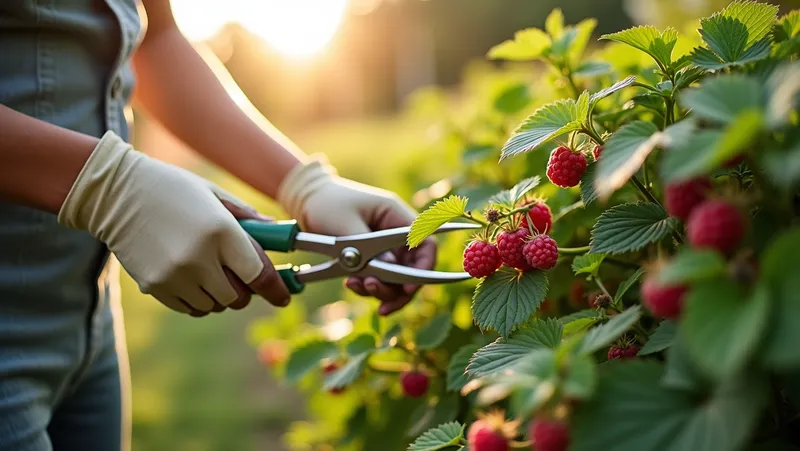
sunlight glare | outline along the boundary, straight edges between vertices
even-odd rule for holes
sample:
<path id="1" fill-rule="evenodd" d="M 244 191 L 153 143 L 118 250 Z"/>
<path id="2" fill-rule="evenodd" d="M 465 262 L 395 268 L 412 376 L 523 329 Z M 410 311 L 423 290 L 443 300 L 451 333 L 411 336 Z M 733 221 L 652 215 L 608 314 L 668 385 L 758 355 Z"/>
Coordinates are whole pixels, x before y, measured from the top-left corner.
<path id="1" fill-rule="evenodd" d="M 333 38 L 340 27 L 350 0 L 171 0 L 174 15 L 181 30 L 191 40 L 205 40 L 216 34 L 225 23 L 237 22 L 254 34 L 260 37 L 276 50 L 288 56 L 303 58 L 312 56 L 323 50 Z"/>

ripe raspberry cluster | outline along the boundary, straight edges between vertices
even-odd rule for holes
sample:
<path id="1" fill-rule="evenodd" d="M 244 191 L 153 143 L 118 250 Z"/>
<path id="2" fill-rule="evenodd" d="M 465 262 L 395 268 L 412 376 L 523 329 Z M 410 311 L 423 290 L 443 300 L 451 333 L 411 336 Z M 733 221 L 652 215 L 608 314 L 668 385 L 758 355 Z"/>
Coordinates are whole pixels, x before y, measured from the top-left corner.
<path id="1" fill-rule="evenodd" d="M 546 270 L 554 267 L 558 260 L 558 245 L 547 233 L 551 231 L 553 219 L 552 213 L 548 205 L 540 200 L 517 207 L 513 212 L 517 217 L 511 217 L 494 239 L 493 243 L 484 239 L 475 239 L 465 249 L 463 256 L 463 269 L 474 278 L 482 278 L 490 276 L 503 265 L 525 272 L 533 269 Z M 497 209 L 488 209 L 487 214 L 491 211 L 494 224 L 502 217 Z M 522 210 L 521 214 L 516 212 Z"/>
<path id="2" fill-rule="evenodd" d="M 619 360 L 635 358 L 640 350 L 639 346 L 633 345 L 628 345 L 626 346 L 614 346 L 610 347 L 607 356 L 608 360 L 620 359 Z"/>
<path id="3" fill-rule="evenodd" d="M 585 156 L 582 152 L 574 151 L 568 147 L 564 146 L 560 146 L 552 151 L 547 166 L 546 173 L 549 180 L 555 185 L 564 188 L 574 187 L 578 185 L 587 167 L 587 161 Z"/>
<path id="4" fill-rule="evenodd" d="M 429 377 L 424 373 L 417 371 L 409 371 L 401 374 L 400 380 L 403 391 L 406 397 L 417 398 L 422 397 L 427 393 L 429 386 Z"/>

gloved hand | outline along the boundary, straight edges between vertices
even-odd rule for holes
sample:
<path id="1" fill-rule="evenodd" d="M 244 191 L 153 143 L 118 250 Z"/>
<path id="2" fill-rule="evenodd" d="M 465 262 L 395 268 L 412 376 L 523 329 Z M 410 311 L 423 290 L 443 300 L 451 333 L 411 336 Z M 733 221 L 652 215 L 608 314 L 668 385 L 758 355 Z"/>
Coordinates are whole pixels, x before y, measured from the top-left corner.
<path id="1" fill-rule="evenodd" d="M 236 217 L 259 218 L 254 210 L 210 182 L 188 171 L 164 163 L 140 153 L 111 131 L 103 136 L 76 179 L 58 215 L 59 222 L 68 227 L 85 230 L 107 245 L 145 294 L 150 294 L 173 310 L 199 316 L 228 307 L 241 308 L 247 305 L 253 291 L 277 306 L 286 306 L 291 295 L 263 251 L 238 224 Z"/>
<path id="2" fill-rule="evenodd" d="M 287 213 L 298 220 L 302 230 L 337 236 L 365 233 L 371 231 L 410 225 L 417 213 L 395 194 L 339 177 L 323 157 L 318 156 L 307 164 L 297 166 L 285 177 L 279 189 L 277 199 Z M 350 277 L 345 282 L 347 287 L 362 296 L 374 296 L 382 301 L 378 313 L 387 315 L 401 308 L 408 303 L 420 286 L 408 284 L 403 286 L 383 283 L 374 277 Z M 436 247 L 432 239 L 428 239 L 420 246 L 410 251 L 406 248 L 397 249 L 382 259 L 393 262 L 422 269 L 432 269 L 435 265 Z"/>

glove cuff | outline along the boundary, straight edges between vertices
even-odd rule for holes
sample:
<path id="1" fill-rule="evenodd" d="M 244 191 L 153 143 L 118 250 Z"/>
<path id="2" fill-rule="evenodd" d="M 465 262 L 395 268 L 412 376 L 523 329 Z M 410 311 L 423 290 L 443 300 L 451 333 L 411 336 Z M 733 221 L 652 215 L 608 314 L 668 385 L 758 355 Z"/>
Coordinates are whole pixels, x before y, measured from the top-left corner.
<path id="1" fill-rule="evenodd" d="M 287 174 L 279 187 L 276 200 L 290 216 L 298 220 L 301 228 L 305 228 L 304 207 L 305 202 L 312 194 L 328 184 L 338 174 L 334 167 L 329 164 L 325 154 L 316 154 L 311 156 L 310 162 L 296 166 Z"/>

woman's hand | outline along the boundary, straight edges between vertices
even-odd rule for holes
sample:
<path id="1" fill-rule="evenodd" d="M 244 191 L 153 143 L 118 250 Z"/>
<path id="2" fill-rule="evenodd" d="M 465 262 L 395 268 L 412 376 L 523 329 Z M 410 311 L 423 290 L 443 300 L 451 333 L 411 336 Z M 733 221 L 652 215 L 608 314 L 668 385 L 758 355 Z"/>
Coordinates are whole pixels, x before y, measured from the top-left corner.
<path id="1" fill-rule="evenodd" d="M 171 309 L 196 316 L 201 316 L 228 308 L 242 308 L 248 304 L 252 293 L 260 295 L 277 307 L 289 304 L 290 293 L 263 251 L 238 223 L 237 218 L 260 218 L 254 210 L 217 186 L 190 172 L 161 162 L 136 151 L 112 132 L 108 132 L 100 141 L 78 176 L 59 213 L 59 222 L 69 227 L 85 230 L 106 244 L 137 283 L 143 293 L 150 294 Z"/>
<path id="2" fill-rule="evenodd" d="M 415 211 L 393 193 L 351 181 L 337 176 L 332 168 L 319 159 L 303 166 L 298 166 L 286 176 L 279 190 L 278 199 L 288 213 L 298 220 L 303 230 L 337 236 L 365 233 L 371 231 L 410 225 L 416 216 Z M 404 285 L 386 284 L 373 277 L 351 277 L 346 280 L 346 287 L 363 296 L 373 296 L 382 301 L 378 313 L 386 315 L 398 310 L 407 304 L 420 287 L 416 285 Z M 390 252 L 381 259 L 422 269 L 433 269 L 436 262 L 436 244 L 430 239 L 412 250 L 404 247 Z"/>

